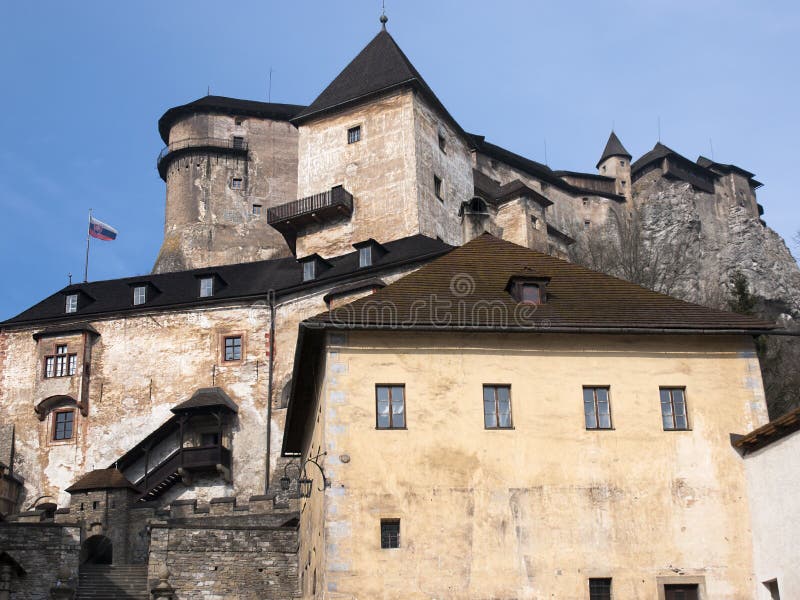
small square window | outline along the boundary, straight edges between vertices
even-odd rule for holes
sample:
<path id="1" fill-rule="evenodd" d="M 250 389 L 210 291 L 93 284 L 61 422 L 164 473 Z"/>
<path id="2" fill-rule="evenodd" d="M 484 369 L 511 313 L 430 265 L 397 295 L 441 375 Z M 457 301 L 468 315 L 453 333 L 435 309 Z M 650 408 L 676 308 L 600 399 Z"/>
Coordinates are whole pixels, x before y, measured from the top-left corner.
<path id="1" fill-rule="evenodd" d="M 74 410 L 69 410 L 67 411 L 54 412 L 53 440 L 65 440 L 72 439 L 74 431 Z"/>
<path id="2" fill-rule="evenodd" d="M 611 592 L 612 578 L 589 578 L 589 596 L 590 600 L 612 600 Z"/>
<path id="3" fill-rule="evenodd" d="M 394 385 L 376 385 L 376 425 L 378 429 L 403 429 L 406 427 L 405 408 L 405 389 L 403 384 L 396 384 Z"/>
<path id="4" fill-rule="evenodd" d="M 65 311 L 67 313 L 73 313 L 77 312 L 78 304 L 78 294 L 71 294 L 66 296 L 66 300 Z"/>
<path id="5" fill-rule="evenodd" d="M 624 167 L 625 166 L 625 162 L 624 160 L 620 160 L 619 162 L 620 166 Z"/>
<path id="6" fill-rule="evenodd" d="M 610 410 L 609 391 L 609 387 L 583 387 L 583 395 L 585 422 L 586 429 L 612 429 Z"/>
<path id="7" fill-rule="evenodd" d="M 240 126 L 243 124 L 244 120 L 242 117 L 236 117 L 235 120 L 235 124 L 236 126 Z"/>
<path id="8" fill-rule="evenodd" d="M 260 216 L 262 213 L 262 205 L 258 204 L 253 204 L 252 207 L 252 214 L 255 216 Z"/>
<path id="9" fill-rule="evenodd" d="M 213 296 L 213 284 L 214 282 L 213 277 L 205 277 L 200 279 L 200 297 L 209 297 Z"/>
<path id="10" fill-rule="evenodd" d="M 442 192 L 442 180 L 436 175 L 434 175 L 434 188 L 435 196 L 441 201 L 443 201 Z"/>
<path id="11" fill-rule="evenodd" d="M 399 541 L 400 531 L 400 519 L 381 519 L 381 549 L 391 549 L 400 547 Z"/>
<path id="12" fill-rule="evenodd" d="M 585 196 L 582 200 L 582 203 L 584 207 L 588 207 L 589 205 L 589 199 L 586 197 Z"/>
<path id="13" fill-rule="evenodd" d="M 303 271 L 302 275 L 303 281 L 310 281 L 314 279 L 316 275 L 316 263 L 312 260 L 303 263 Z"/>
<path id="14" fill-rule="evenodd" d="M 244 137 L 238 136 L 234 136 L 233 139 L 233 148 L 236 149 L 245 149 L 245 142 Z"/>
<path id="15" fill-rule="evenodd" d="M 584 230 L 589 230 L 591 226 L 591 221 L 589 220 L 585 220 L 584 223 Z"/>
<path id="16" fill-rule="evenodd" d="M 367 246 L 359 248 L 359 267 L 362 268 L 367 267 L 372 265 L 372 247 Z"/>
<path id="17" fill-rule="evenodd" d="M 133 292 L 133 305 L 141 305 L 146 303 L 147 299 L 147 286 L 135 286 Z"/>
<path id="18" fill-rule="evenodd" d="M 699 592 L 697 584 L 668 584 L 664 586 L 664 596 L 665 600 L 699 600 Z"/>
<path id="19" fill-rule="evenodd" d="M 542 304 L 542 289 L 540 285 L 536 284 L 523 284 L 521 286 L 521 299 L 522 303 L 533 304 Z"/>
<path id="20" fill-rule="evenodd" d="M 224 361 L 237 361 L 242 359 L 242 336 L 231 336 L 225 338 L 224 342 L 225 346 L 224 352 Z"/>
<path id="21" fill-rule="evenodd" d="M 348 129 L 347 134 L 347 138 L 348 144 L 351 144 L 359 142 L 361 138 L 361 126 L 355 126 Z"/>
<path id="22" fill-rule="evenodd" d="M 484 416 L 484 424 L 486 429 L 512 429 L 512 422 L 510 396 L 510 385 L 484 385 L 483 390 Z"/>
<path id="23" fill-rule="evenodd" d="M 660 396 L 663 430 L 689 430 L 684 388 L 660 388 Z"/>
<path id="24" fill-rule="evenodd" d="M 234 177 L 231 181 L 231 188 L 234 189 L 239 190 L 243 189 L 243 180 L 242 178 Z"/>

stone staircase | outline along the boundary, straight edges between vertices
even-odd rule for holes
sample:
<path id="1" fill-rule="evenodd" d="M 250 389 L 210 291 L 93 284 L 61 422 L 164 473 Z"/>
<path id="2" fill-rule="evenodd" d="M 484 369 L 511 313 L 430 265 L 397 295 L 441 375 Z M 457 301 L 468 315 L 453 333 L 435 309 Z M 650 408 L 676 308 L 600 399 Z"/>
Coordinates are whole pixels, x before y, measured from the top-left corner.
<path id="1" fill-rule="evenodd" d="M 94 565 L 86 564 L 80 567 L 77 600 L 149 600 L 149 594 L 147 588 L 147 565 Z"/>

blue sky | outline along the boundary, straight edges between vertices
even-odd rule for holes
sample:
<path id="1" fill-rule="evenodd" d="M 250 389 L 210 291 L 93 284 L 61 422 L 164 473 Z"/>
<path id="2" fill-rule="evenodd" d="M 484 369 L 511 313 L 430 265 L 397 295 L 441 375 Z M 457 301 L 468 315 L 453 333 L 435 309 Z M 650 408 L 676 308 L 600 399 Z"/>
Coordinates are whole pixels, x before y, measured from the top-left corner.
<path id="1" fill-rule="evenodd" d="M 67 284 L 67 273 L 82 277 L 87 210 L 121 230 L 116 242 L 93 241 L 90 280 L 148 273 L 162 239 L 164 188 L 154 166 L 162 145 L 155 123 L 166 109 L 211 93 L 266 101 L 269 69 L 273 69 L 272 101 L 308 104 L 379 30 L 380 0 L 216 2 L 208 1 L 66 2 L 58 1 L 5 2 L 0 23 L 0 107 L 0 249 L 5 273 L 0 298 L 0 319 L 10 317 Z M 691 158 L 709 154 L 712 139 L 715 159 L 752 170 L 765 185 L 758 193 L 768 223 L 789 240 L 800 227 L 799 199 L 793 183 L 800 158 L 800 76 L 800 5 L 794 2 L 694 1 L 644 1 L 588 2 L 387 0 L 388 29 L 462 127 L 532 159 L 546 161 L 554 168 L 592 171 L 612 126 L 635 158 L 653 147 L 661 120 L 661 141 Z"/>

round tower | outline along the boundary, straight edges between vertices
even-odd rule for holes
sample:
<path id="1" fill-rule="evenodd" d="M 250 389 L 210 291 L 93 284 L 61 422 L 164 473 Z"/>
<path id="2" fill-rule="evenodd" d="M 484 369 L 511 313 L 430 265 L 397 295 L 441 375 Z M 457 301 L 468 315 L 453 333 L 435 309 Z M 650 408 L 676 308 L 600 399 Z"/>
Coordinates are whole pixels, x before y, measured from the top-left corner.
<path id="1" fill-rule="evenodd" d="M 297 130 L 289 121 L 303 106 L 246 101 L 216 96 L 207 97 L 169 110 L 159 119 L 159 132 L 166 145 L 158 157 L 157 165 L 160 176 L 166 183 L 166 208 L 164 240 L 153 270 L 157 273 L 261 260 L 285 256 L 291 254 L 282 236 L 267 223 L 267 208 L 296 199 L 297 173 Z"/>
<path id="2" fill-rule="evenodd" d="M 631 191 L 631 161 L 632 157 L 624 147 L 614 131 L 612 131 L 602 155 L 596 166 L 600 175 L 610 177 L 616 179 L 616 193 L 625 197 L 630 201 L 632 196 Z"/>

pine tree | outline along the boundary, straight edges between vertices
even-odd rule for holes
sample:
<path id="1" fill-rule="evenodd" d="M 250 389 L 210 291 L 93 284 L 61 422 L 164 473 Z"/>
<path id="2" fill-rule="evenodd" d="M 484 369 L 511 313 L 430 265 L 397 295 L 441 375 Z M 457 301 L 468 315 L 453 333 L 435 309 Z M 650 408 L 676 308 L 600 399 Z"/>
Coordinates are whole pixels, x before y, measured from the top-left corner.
<path id="1" fill-rule="evenodd" d="M 751 294 L 747 277 L 740 271 L 736 269 L 731 278 L 732 292 L 732 296 L 729 302 L 731 310 L 738 313 L 748 315 L 753 315 L 756 304 L 756 298 Z"/>

